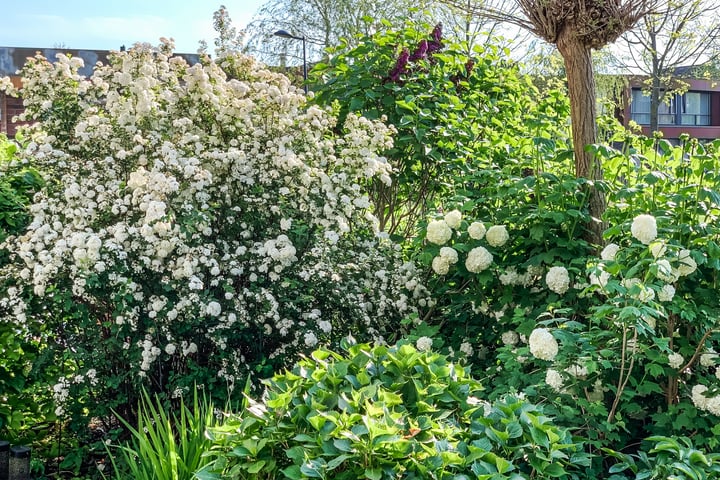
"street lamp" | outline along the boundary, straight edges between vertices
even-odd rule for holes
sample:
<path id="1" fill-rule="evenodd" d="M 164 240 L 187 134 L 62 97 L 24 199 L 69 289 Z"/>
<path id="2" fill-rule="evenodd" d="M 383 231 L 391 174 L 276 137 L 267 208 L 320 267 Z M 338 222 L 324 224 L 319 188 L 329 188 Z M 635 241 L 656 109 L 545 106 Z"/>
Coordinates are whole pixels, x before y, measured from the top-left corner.
<path id="1" fill-rule="evenodd" d="M 308 93 L 307 74 L 306 46 L 306 40 L 305 36 L 301 36 L 301 37 L 293 35 L 288 32 L 284 30 L 279 30 L 275 32 L 274 31 L 274 35 L 282 38 L 297 40 L 301 40 L 303 49 L 303 72 L 304 86 L 304 90 L 306 94 Z"/>

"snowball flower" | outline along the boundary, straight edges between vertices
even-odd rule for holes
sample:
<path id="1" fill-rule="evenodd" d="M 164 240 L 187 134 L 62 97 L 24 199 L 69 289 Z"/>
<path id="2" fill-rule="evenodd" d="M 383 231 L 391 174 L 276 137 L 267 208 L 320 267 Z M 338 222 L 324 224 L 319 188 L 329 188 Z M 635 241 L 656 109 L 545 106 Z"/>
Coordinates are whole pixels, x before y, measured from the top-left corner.
<path id="1" fill-rule="evenodd" d="M 304 342 L 306 346 L 310 347 L 314 347 L 318 343 L 318 339 L 314 333 L 312 332 L 306 332 L 304 336 Z"/>
<path id="2" fill-rule="evenodd" d="M 220 315 L 221 311 L 221 306 L 218 302 L 214 301 L 210 301 L 212 302 L 209 302 L 206 308 L 206 313 L 211 316 L 216 317 Z"/>
<path id="3" fill-rule="evenodd" d="M 468 232 L 469 236 L 473 239 L 480 240 L 485 236 L 486 232 L 486 228 L 482 222 L 472 222 L 468 228 Z"/>
<path id="4" fill-rule="evenodd" d="M 505 345 L 510 345 L 508 346 L 516 345 L 519 341 L 520 339 L 518 334 L 514 331 L 510 330 L 503 333 L 501 336 L 502 343 Z"/>
<path id="5" fill-rule="evenodd" d="M 467 356 L 469 357 L 473 355 L 474 351 L 473 347 L 472 346 L 469 342 L 465 341 L 460 346 L 459 350 Z"/>
<path id="6" fill-rule="evenodd" d="M 416 342 L 416 344 L 417 350 L 422 351 L 428 351 L 432 348 L 433 340 L 430 338 L 426 336 L 421 336 L 423 337 L 418 338 Z"/>
<path id="7" fill-rule="evenodd" d="M 426 237 L 429 242 L 439 245 L 443 245 L 445 243 L 450 239 L 452 235 L 452 231 L 450 227 L 445 220 L 434 220 L 429 223 L 427 227 L 427 232 Z"/>
<path id="8" fill-rule="evenodd" d="M 662 280 L 666 282 L 673 282 L 677 279 L 673 273 L 672 267 L 670 263 L 667 259 L 661 259 L 656 262 L 657 268 L 657 277 Z"/>
<path id="9" fill-rule="evenodd" d="M 697 268 L 697 264 L 694 259 L 690 255 L 690 251 L 686 249 L 682 249 L 678 254 L 678 258 L 679 264 L 677 268 L 678 274 L 681 276 L 687 276 L 693 273 Z"/>
<path id="10" fill-rule="evenodd" d="M 601 271 L 599 276 L 594 273 L 590 273 L 589 278 L 591 285 L 596 285 L 602 288 L 606 287 L 610 278 L 610 273 L 605 271 Z"/>
<path id="11" fill-rule="evenodd" d="M 602 250 L 601 255 L 601 259 L 607 261 L 614 261 L 617 253 L 620 249 L 620 246 L 614 243 L 610 243 Z"/>
<path id="12" fill-rule="evenodd" d="M 552 369 L 547 369 L 546 376 L 545 380 L 548 386 L 557 392 L 561 392 L 563 385 L 563 379 L 560 373 L 556 370 Z"/>
<path id="13" fill-rule="evenodd" d="M 442 247 L 439 253 L 441 257 L 447 258 L 448 263 L 453 264 L 457 263 L 458 259 L 458 255 L 457 251 L 450 247 Z"/>
<path id="14" fill-rule="evenodd" d="M 476 247 L 469 252 L 465 263 L 467 270 L 472 273 L 478 273 L 485 270 L 492 264 L 493 258 L 492 254 L 488 250 L 483 247 Z"/>
<path id="15" fill-rule="evenodd" d="M 711 398 L 705 397 L 705 393 L 709 388 L 702 384 L 692 387 L 691 396 L 693 402 L 697 408 L 707 411 L 714 415 L 720 416 L 720 397 L 716 396 Z"/>
<path id="16" fill-rule="evenodd" d="M 707 367 L 714 366 L 717 358 L 719 356 L 715 353 L 705 353 L 700 356 L 700 364 L 705 367 Z"/>
<path id="17" fill-rule="evenodd" d="M 664 241 L 658 241 L 650 243 L 649 249 L 654 258 L 659 258 L 663 256 L 667 253 L 667 247 Z"/>
<path id="18" fill-rule="evenodd" d="M 546 275 L 546 282 L 550 290 L 561 295 L 568 291 L 570 280 L 568 270 L 561 266 L 553 266 L 548 271 Z"/>
<path id="19" fill-rule="evenodd" d="M 533 356 L 539 359 L 551 361 L 556 357 L 559 349 L 558 343 L 548 329 L 544 328 L 538 328 L 533 330 L 528 340 L 530 351 Z"/>
<path id="20" fill-rule="evenodd" d="M 432 268 L 435 273 L 439 275 L 444 275 L 448 273 L 450 267 L 450 263 L 446 257 L 442 256 L 437 256 L 433 258 L 432 264 Z"/>
<path id="21" fill-rule="evenodd" d="M 676 292 L 675 288 L 671 285 L 664 285 L 658 293 L 658 300 L 661 302 L 671 302 L 673 299 Z"/>
<path id="22" fill-rule="evenodd" d="M 489 244 L 494 247 L 499 247 L 504 245 L 509 239 L 509 235 L 505 226 L 503 225 L 496 225 L 489 228 L 486 233 L 485 237 L 488 243 Z"/>
<path id="23" fill-rule="evenodd" d="M 673 354 L 668 355 L 668 362 L 671 368 L 677 369 L 681 367 L 684 363 L 684 359 L 681 354 L 675 353 L 671 353 Z"/>
<path id="24" fill-rule="evenodd" d="M 456 229 L 460 227 L 462 216 L 461 212 L 457 210 L 453 210 L 444 215 L 444 220 L 449 227 L 453 229 Z"/>
<path id="25" fill-rule="evenodd" d="M 634 218 L 631 228 L 631 235 L 642 243 L 648 245 L 657 237 L 657 225 L 656 220 L 653 216 L 646 214 L 641 214 Z"/>

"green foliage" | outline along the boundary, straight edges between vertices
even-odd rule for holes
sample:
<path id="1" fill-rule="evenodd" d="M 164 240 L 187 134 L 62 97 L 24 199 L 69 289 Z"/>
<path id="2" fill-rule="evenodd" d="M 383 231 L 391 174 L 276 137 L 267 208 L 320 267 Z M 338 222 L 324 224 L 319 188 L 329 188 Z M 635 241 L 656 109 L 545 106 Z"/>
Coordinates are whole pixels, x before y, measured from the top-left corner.
<path id="1" fill-rule="evenodd" d="M 407 344 L 394 347 L 359 345 L 348 346 L 345 356 L 322 348 L 302 360 L 290 371 L 276 375 L 266 382 L 266 392 L 261 402 L 251 400 L 247 408 L 226 420 L 223 426 L 212 430 L 214 445 L 211 451 L 214 461 L 197 474 L 199 479 L 239 478 L 243 479 L 300 478 L 347 479 L 459 479 L 581 478 L 580 469 L 590 461 L 566 430 L 559 429 L 535 406 L 511 395 L 492 405 L 480 399 L 482 387 L 465 369 L 436 353 L 420 351 Z"/>
<path id="2" fill-rule="evenodd" d="M 476 172 L 513 166 L 513 175 L 519 175 L 526 166 L 532 169 L 540 166 L 533 161 L 527 166 L 525 160 L 534 159 L 535 150 L 546 150 L 549 145 L 565 144 L 566 131 L 563 127 L 568 115 L 567 99 L 553 91 L 541 97 L 529 78 L 521 75 L 504 52 L 491 43 L 475 48 L 471 57 L 467 55 L 468 47 L 444 39 L 439 25 L 434 28 L 426 24 L 409 23 L 402 29 L 363 37 L 354 49 L 345 44 L 330 50 L 330 60 L 315 66 L 311 73 L 316 85 L 314 101 L 321 105 L 338 105 L 341 120 L 349 112 L 357 112 L 371 119 L 382 119 L 397 129 L 393 148 L 385 152 L 396 173 L 392 187 L 375 182 L 371 197 L 382 229 L 388 233 L 408 237 L 414 235 L 418 220 L 441 205 L 459 190 L 474 188 Z"/>
<path id="3" fill-rule="evenodd" d="M 140 403 L 137 428 L 123 421 L 125 426 L 130 432 L 133 438 L 125 445 L 108 447 L 115 476 L 118 480 L 129 478 L 141 480 L 191 480 L 195 472 L 206 464 L 208 459 L 203 454 L 212 445 L 205 430 L 218 424 L 214 415 L 214 407 L 204 394 L 200 400 L 196 388 L 193 392 L 192 405 L 186 405 L 182 397 L 179 399 L 178 413 L 168 413 L 168 406 L 155 396 L 154 402 L 145 391 Z"/>
<path id="4" fill-rule="evenodd" d="M 701 480 L 718 478 L 720 474 L 720 453 L 706 453 L 694 447 L 691 439 L 686 437 L 676 437 L 652 436 L 643 441 L 644 449 L 637 454 L 630 455 L 617 452 L 610 449 L 604 449 L 607 454 L 619 460 L 619 462 L 611 468 L 609 473 L 618 474 L 630 469 L 636 480 L 654 479 L 661 480 L 669 479 L 676 480 L 684 479 Z M 623 479 L 628 477 L 621 475 L 613 475 L 611 479 Z"/>

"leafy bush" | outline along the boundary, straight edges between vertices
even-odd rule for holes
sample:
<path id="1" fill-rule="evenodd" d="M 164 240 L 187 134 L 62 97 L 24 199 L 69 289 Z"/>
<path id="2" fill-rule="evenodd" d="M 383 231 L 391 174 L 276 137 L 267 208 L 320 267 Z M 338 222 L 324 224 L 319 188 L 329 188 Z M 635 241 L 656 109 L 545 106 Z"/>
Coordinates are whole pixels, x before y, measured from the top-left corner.
<path id="1" fill-rule="evenodd" d="M 216 63 L 192 65 L 169 54 L 170 44 L 157 49 L 139 45 L 130 51 L 111 54 L 108 65 L 97 67 L 90 79 L 77 74 L 83 60 L 60 55 L 55 65 L 40 57 L 30 59 L 23 70 L 26 117 L 41 121 L 26 133 L 30 142 L 21 159 L 31 159 L 46 176 L 47 185 L 31 206 L 32 221 L 24 234 L 7 240 L 12 259 L 2 275 L 11 286 L 2 293 L 0 319 L 17 323 L 45 342 L 50 353 L 44 365 L 70 363 L 53 385 L 60 417 L 68 418 L 75 430 L 86 429 L 88 416 L 106 420 L 112 408 L 130 419 L 142 385 L 172 398 L 184 395 L 196 382 L 221 399 L 240 395 L 236 385 L 250 374 L 266 375 L 319 342 L 333 343 L 350 334 L 367 341 L 394 334 L 398 320 L 415 311 L 425 292 L 410 264 L 404 264 L 396 247 L 375 235 L 365 186 L 376 177 L 389 182 L 391 169 L 379 152 L 391 146 L 390 129 L 352 114 L 339 126 L 328 111 L 305 104 L 305 98 L 283 76 L 271 73 L 244 56 L 234 58 L 244 77 L 230 80 Z"/>
<path id="2" fill-rule="evenodd" d="M 634 455 L 623 454 L 612 450 L 606 450 L 608 454 L 621 461 L 610 469 L 610 473 L 616 473 L 610 479 L 617 480 L 628 478 L 620 473 L 630 469 L 636 480 L 653 479 L 679 479 L 683 478 L 696 479 L 717 478 L 720 473 L 720 454 L 716 453 L 707 454 L 695 448 L 691 440 L 686 437 L 671 438 L 660 436 L 648 437 L 643 443 L 643 446 L 650 444 L 650 449 Z"/>
<path id="3" fill-rule="evenodd" d="M 197 475 L 202 479 L 229 478 L 283 478 L 382 479 L 399 478 L 418 479 L 483 478 L 584 478 L 579 470 L 590 461 L 568 432 L 555 426 L 537 407 L 511 395 L 492 405 L 480 399 L 482 387 L 465 369 L 430 351 L 418 351 L 410 344 L 395 347 L 359 345 L 348 346 L 345 356 L 322 348 L 300 362 L 290 371 L 276 375 L 266 382 L 266 391 L 261 402 L 251 401 L 249 407 L 226 420 L 223 426 L 213 429 L 214 445 L 211 452 L 215 460 Z"/>
<path id="4" fill-rule="evenodd" d="M 567 132 L 564 126 L 569 113 L 569 105 L 565 96 L 555 90 L 541 96 L 528 77 L 521 75 L 506 53 L 491 43 L 476 47 L 468 56 L 468 46 L 443 38 L 441 27 L 408 22 L 403 28 L 360 38 L 355 48 L 342 44 L 331 50 L 328 62 L 317 64 L 311 72 L 316 84 L 314 102 L 323 105 L 337 104 L 341 118 L 353 111 L 372 119 L 383 119 L 397 130 L 395 144 L 385 154 L 398 173 L 395 182 L 389 186 L 374 181 L 371 197 L 382 229 L 388 233 L 408 237 L 414 237 L 418 221 L 441 206 L 459 190 L 474 189 L 483 182 L 476 175 L 479 170 L 512 169 L 514 176 L 520 176 L 524 169 L 541 167 L 535 152 L 566 145 Z"/>

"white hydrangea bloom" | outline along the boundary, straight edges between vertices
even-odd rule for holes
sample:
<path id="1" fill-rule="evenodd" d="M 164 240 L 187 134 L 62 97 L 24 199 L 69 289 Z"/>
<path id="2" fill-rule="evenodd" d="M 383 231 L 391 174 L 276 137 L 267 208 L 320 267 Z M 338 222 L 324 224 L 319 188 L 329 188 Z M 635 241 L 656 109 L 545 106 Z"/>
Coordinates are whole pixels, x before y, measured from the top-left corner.
<path id="1" fill-rule="evenodd" d="M 510 330 L 505 332 L 501 335 L 501 340 L 503 344 L 509 346 L 513 346 L 517 344 L 520 340 L 519 335 L 514 330 Z"/>
<path id="2" fill-rule="evenodd" d="M 566 268 L 561 266 L 553 266 L 548 271 L 545 278 L 549 289 L 554 292 L 561 295 L 567 292 L 569 288 L 570 282 L 569 274 Z"/>
<path id="3" fill-rule="evenodd" d="M 433 342 L 432 338 L 425 336 L 421 336 L 423 337 L 418 338 L 416 342 L 416 349 L 423 352 L 431 350 Z"/>
<path id="4" fill-rule="evenodd" d="M 631 235 L 642 243 L 647 245 L 657 238 L 657 224 L 654 216 L 646 214 L 642 214 L 635 217 L 631 226 Z"/>
<path id="5" fill-rule="evenodd" d="M 715 365 L 719 354 L 712 352 L 708 353 L 705 353 L 700 356 L 700 364 L 705 367 L 710 367 Z"/>
<path id="6" fill-rule="evenodd" d="M 309 347 L 313 347 L 317 345 L 318 343 L 318 339 L 314 332 L 306 332 L 304 336 L 304 341 L 305 345 Z"/>
<path id="7" fill-rule="evenodd" d="M 548 369 L 546 373 L 545 381 L 547 385 L 557 392 L 563 392 L 563 379 L 561 373 L 554 369 Z"/>
<path id="8" fill-rule="evenodd" d="M 664 240 L 659 240 L 657 241 L 653 241 L 649 246 L 650 251 L 654 258 L 659 258 L 665 256 L 667 252 L 667 246 Z"/>
<path id="9" fill-rule="evenodd" d="M 671 368 L 677 369 L 681 367 L 684 363 L 684 358 L 678 353 L 673 353 L 669 355 L 668 356 L 668 364 L 669 364 Z"/>
<path id="10" fill-rule="evenodd" d="M 656 264 L 657 266 L 657 277 L 663 281 L 671 283 L 677 280 L 676 276 L 675 276 L 673 271 L 672 266 L 668 260 L 663 258 L 664 259 L 657 260 Z"/>
<path id="11" fill-rule="evenodd" d="M 617 252 L 620 250 L 620 246 L 614 243 L 609 243 L 601 252 L 601 259 L 607 261 L 614 261 L 616 257 Z"/>
<path id="12" fill-rule="evenodd" d="M 596 273 L 592 272 L 589 275 L 589 280 L 591 285 L 595 285 L 605 289 L 610 279 L 610 273 L 606 271 L 602 270 L 599 276 Z"/>
<path id="13" fill-rule="evenodd" d="M 472 356 L 474 352 L 474 350 L 470 342 L 466 341 L 465 341 L 461 343 L 459 350 L 468 357 Z"/>
<path id="14" fill-rule="evenodd" d="M 697 264 L 691 256 L 690 251 L 686 249 L 682 249 L 678 254 L 678 262 L 677 271 L 680 276 L 687 276 L 693 274 L 697 268 Z"/>
<path id="15" fill-rule="evenodd" d="M 444 219 L 446 223 L 449 227 L 453 229 L 457 229 L 460 227 L 462 219 L 462 215 L 460 211 L 456 210 L 453 210 L 445 214 Z"/>
<path id="16" fill-rule="evenodd" d="M 666 283 L 658 293 L 658 300 L 661 302 L 671 302 L 673 299 L 676 292 L 675 287 Z"/>
<path id="17" fill-rule="evenodd" d="M 494 247 L 500 247 L 506 244 L 509 239 L 509 235 L 505 226 L 503 225 L 495 225 L 490 227 L 487 231 L 485 235 L 486 240 L 488 244 Z"/>
<path id="18" fill-rule="evenodd" d="M 559 349 L 558 343 L 548 329 L 544 328 L 535 328 L 532 332 L 528 340 L 530 352 L 535 357 L 539 359 L 551 361 L 555 358 L 558 353 Z"/>
<path id="19" fill-rule="evenodd" d="M 720 416 L 720 396 L 712 397 L 707 398 L 704 394 L 708 391 L 708 387 L 701 384 L 693 386 L 691 393 L 691 397 L 694 404 L 698 409 L 706 411 L 716 416 Z"/>
<path id="20" fill-rule="evenodd" d="M 468 271 L 472 273 L 478 273 L 487 269 L 493 263 L 493 256 L 488 250 L 480 246 L 472 249 L 468 254 L 465 264 Z"/>
<path id="21" fill-rule="evenodd" d="M 471 238 L 476 240 L 480 240 L 485 237 L 486 233 L 486 228 L 482 222 L 474 221 L 476 222 L 472 222 L 468 228 L 468 234 Z"/>
<path id="22" fill-rule="evenodd" d="M 452 236 L 452 230 L 445 220 L 434 220 L 428 223 L 426 237 L 429 242 L 439 245 L 445 244 Z"/>
<path id="23" fill-rule="evenodd" d="M 450 268 L 450 263 L 447 259 L 449 258 L 439 255 L 434 257 L 432 263 L 432 268 L 435 273 L 439 275 L 444 275 L 448 273 Z"/>
<path id="24" fill-rule="evenodd" d="M 457 263 L 458 259 L 458 254 L 456 250 L 450 247 L 442 247 L 440 250 L 439 255 L 447 259 L 448 263 L 453 264 Z"/>

